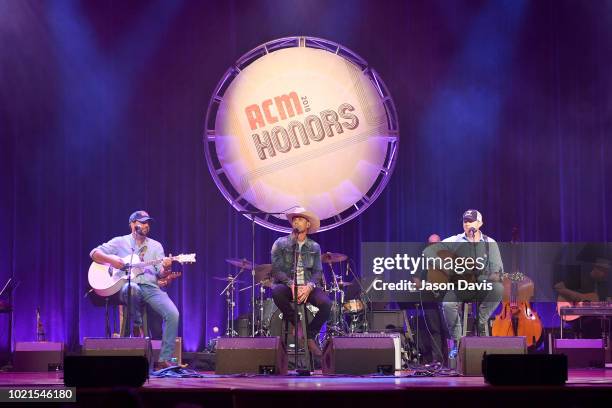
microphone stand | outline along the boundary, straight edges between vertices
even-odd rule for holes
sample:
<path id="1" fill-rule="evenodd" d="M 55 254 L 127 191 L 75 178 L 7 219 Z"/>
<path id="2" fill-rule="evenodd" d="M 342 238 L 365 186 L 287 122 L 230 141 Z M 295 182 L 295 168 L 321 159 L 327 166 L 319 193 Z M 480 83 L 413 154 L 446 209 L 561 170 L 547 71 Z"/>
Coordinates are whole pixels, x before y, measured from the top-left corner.
<path id="1" fill-rule="evenodd" d="M 254 211 L 250 211 L 246 210 L 244 211 L 239 211 L 239 214 L 248 215 L 251 221 L 252 257 L 252 270 L 251 272 L 252 276 L 251 299 L 251 307 L 252 311 L 251 316 L 251 337 L 255 337 L 256 330 L 255 329 L 256 324 L 255 311 L 255 285 L 256 287 L 255 278 L 255 215 L 285 215 L 287 212 L 274 212 Z M 295 206 L 289 209 L 296 208 Z"/>
<path id="2" fill-rule="evenodd" d="M 480 303 L 477 299 L 476 302 L 473 302 L 474 310 L 471 311 L 473 318 L 474 316 L 474 321 L 476 328 L 474 331 L 474 323 L 470 329 L 476 333 L 476 337 L 480 336 L 479 326 L 480 312 L 479 307 Z M 476 233 L 479 231 L 472 227 L 469 231 L 469 235 L 473 241 L 471 241 L 473 252 L 473 259 L 475 260 L 477 257 L 477 245 L 478 241 L 476 241 Z M 464 327 L 467 327 L 467 323 L 464 321 Z M 474 276 L 475 280 L 478 281 L 478 277 Z M 475 267 L 472 268 L 472 274 L 474 271 Z M 465 304 L 464 307 L 468 307 Z"/>
<path id="3" fill-rule="evenodd" d="M 310 376 L 310 368 L 306 371 L 302 370 L 298 370 L 299 331 L 298 326 L 299 319 L 298 312 L 298 293 L 297 270 L 298 259 L 300 248 L 296 236 L 294 243 L 294 260 L 292 270 L 293 268 L 293 293 L 294 315 L 294 334 L 295 332 L 294 341 L 294 367 L 298 373 L 302 372 L 303 373 L 307 372 Z M 309 367 L 311 366 L 310 353 L 308 346 L 308 335 L 306 331 L 303 334 L 305 339 L 304 343 L 304 352 L 305 358 Z M 304 312 L 302 318 L 304 323 L 307 319 L 306 312 L 306 308 L 304 305 Z M 296 231 L 292 231 L 293 234 Z"/>
<path id="4" fill-rule="evenodd" d="M 299 253 L 299 246 L 296 238 L 294 241 L 293 250 L 294 248 L 293 271 L 293 292 L 294 314 L 294 353 L 294 366 L 297 371 L 298 367 L 298 352 L 299 338 L 298 319 L 299 321 L 298 312 L 298 302 L 297 298 L 298 294 L 297 275 L 297 264 Z M 306 337 L 307 337 L 307 333 L 303 333 Z M 307 348 L 307 344 L 305 344 L 305 349 Z"/>
<path id="5" fill-rule="evenodd" d="M 126 317 L 128 332 L 128 337 L 132 337 L 132 332 L 131 299 L 131 290 L 132 292 L 131 283 L 131 274 L 133 262 L 133 258 L 135 250 L 134 248 L 131 248 L 132 254 L 131 252 L 130 262 L 126 269 L 128 285 L 127 302 L 127 310 Z"/>

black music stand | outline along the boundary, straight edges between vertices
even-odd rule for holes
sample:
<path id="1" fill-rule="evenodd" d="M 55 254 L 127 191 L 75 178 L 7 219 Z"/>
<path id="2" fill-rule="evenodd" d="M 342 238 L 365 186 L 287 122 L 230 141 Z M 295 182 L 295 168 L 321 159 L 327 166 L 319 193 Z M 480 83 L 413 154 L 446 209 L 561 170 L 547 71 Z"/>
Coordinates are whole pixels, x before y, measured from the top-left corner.
<path id="1" fill-rule="evenodd" d="M 12 277 L 10 277 L 4 285 L 0 291 L 0 310 L 0 314 L 8 314 L 7 346 L 6 349 L 8 353 L 8 357 L 7 362 L 10 362 L 10 358 L 12 350 L 13 324 L 13 291 L 19 286 L 19 282 Z M 3 295 L 7 295 L 7 301 L 5 302 L 1 300 Z"/>

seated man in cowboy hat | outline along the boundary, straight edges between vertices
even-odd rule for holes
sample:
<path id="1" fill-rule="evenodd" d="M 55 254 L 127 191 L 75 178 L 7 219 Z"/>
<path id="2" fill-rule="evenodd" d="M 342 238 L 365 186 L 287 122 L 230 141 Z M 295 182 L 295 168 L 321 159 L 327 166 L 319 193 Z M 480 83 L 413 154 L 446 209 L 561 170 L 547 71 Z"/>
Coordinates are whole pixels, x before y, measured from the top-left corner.
<path id="1" fill-rule="evenodd" d="M 320 228 L 320 221 L 315 214 L 302 208 L 297 208 L 294 212 L 285 214 L 293 229 L 290 235 L 278 238 L 273 245 L 271 253 L 272 259 L 272 275 L 275 284 L 272 289 L 272 296 L 277 307 L 282 311 L 284 318 L 293 324 L 295 317 L 294 310 L 292 306 L 294 290 L 294 278 L 297 282 L 297 303 L 309 303 L 318 308 L 318 312 L 307 328 L 307 343 L 310 351 L 316 356 L 321 356 L 321 351 L 314 339 L 320 331 L 323 324 L 329 317 L 331 309 L 331 301 L 325 293 L 319 286 L 322 276 L 321 250 L 319 245 L 306 235 L 314 233 Z"/>

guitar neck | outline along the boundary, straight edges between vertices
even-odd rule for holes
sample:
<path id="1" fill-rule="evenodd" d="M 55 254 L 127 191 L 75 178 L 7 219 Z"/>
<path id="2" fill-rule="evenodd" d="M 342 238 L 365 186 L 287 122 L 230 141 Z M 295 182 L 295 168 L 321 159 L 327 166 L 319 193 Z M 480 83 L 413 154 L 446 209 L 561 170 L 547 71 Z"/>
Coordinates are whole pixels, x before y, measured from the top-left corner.
<path id="1" fill-rule="evenodd" d="M 163 257 L 162 259 L 158 259 L 149 261 L 141 262 L 133 264 L 132 265 L 133 268 L 140 268 L 150 266 L 161 263 L 163 261 Z"/>
<path id="2" fill-rule="evenodd" d="M 174 256 L 167 258 L 173 261 L 177 261 L 181 263 L 195 263 L 195 254 L 179 254 L 181 255 Z M 137 268 L 141 268 L 158 264 L 163 262 L 164 258 L 157 259 L 148 261 L 144 261 L 132 264 L 132 267 Z M 126 259 L 128 258 L 124 258 L 124 260 Z"/>

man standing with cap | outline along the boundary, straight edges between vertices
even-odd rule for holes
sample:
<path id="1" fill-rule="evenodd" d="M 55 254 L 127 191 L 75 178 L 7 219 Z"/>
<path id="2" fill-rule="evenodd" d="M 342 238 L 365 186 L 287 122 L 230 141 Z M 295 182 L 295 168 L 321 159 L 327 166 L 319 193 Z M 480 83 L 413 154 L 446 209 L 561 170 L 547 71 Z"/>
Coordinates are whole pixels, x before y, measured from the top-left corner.
<path id="1" fill-rule="evenodd" d="M 454 346 L 449 355 L 453 359 L 456 355 L 457 349 L 462 332 L 461 328 L 462 324 L 459 311 L 463 302 L 469 302 L 476 301 L 480 302 L 478 313 L 478 333 L 482 336 L 488 335 L 488 320 L 500 303 L 503 292 L 503 287 L 500 281 L 503 270 L 503 265 L 499 248 L 495 240 L 479 231 L 483 224 L 482 214 L 474 209 L 468 209 L 463 215 L 463 233 L 446 238 L 440 244 L 436 245 L 437 249 L 449 251 L 458 257 L 481 259 L 484 266 L 481 270 L 476 267 L 466 271 L 464 276 L 472 275 L 476 282 L 491 282 L 491 290 L 449 290 L 444 297 L 443 308 L 449 334 L 454 341 Z"/>
<path id="2" fill-rule="evenodd" d="M 142 316 L 141 309 L 144 302 L 162 317 L 164 325 L 159 361 L 154 364 L 155 370 L 169 367 L 173 365 L 170 361 L 174 353 L 175 343 L 178 330 L 179 314 L 178 310 L 166 292 L 162 291 L 159 287 L 157 281 L 170 273 L 171 259 L 165 257 L 162 245 L 148 236 L 152 219 L 147 212 L 141 210 L 133 213 L 129 218 L 130 234 L 116 237 L 92 250 L 89 256 L 96 262 L 102 264 L 109 264 L 118 270 L 124 268 L 125 264 L 122 258 L 133 255 L 134 263 L 163 259 L 161 266 L 157 264 L 143 268 L 142 272 L 131 281 L 131 307 L 130 313 L 134 326 L 134 334 L 138 336 L 142 335 Z M 127 303 L 129 285 L 125 284 L 119 294 L 121 302 Z"/>
<path id="3" fill-rule="evenodd" d="M 285 215 L 292 227 L 292 231 L 290 235 L 278 238 L 273 245 L 271 252 L 272 262 L 272 276 L 275 283 L 272 289 L 272 296 L 276 305 L 281 311 L 285 319 L 293 324 L 295 317 L 295 313 L 292 306 L 294 290 L 294 277 L 297 281 L 297 300 L 299 304 L 308 302 L 319 309 L 313 320 L 307 326 L 307 343 L 310 351 L 316 356 L 321 356 L 321 351 L 314 339 L 330 315 L 331 307 L 331 301 L 319 286 L 322 276 L 321 250 L 319 244 L 307 236 L 314 233 L 320 228 L 320 221 L 315 214 L 302 208 L 298 208 L 293 212 Z M 294 265 L 296 250 L 297 252 L 297 265 Z M 297 278 L 293 275 L 295 271 Z"/>

